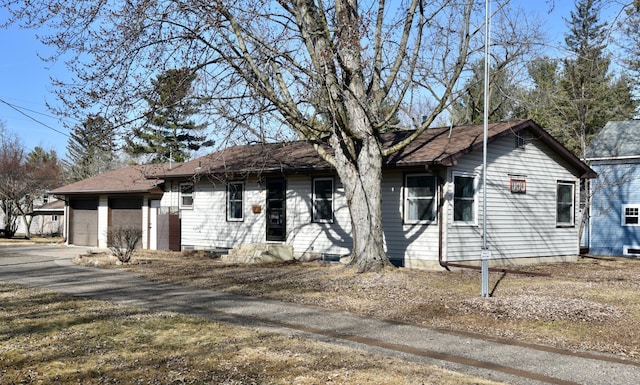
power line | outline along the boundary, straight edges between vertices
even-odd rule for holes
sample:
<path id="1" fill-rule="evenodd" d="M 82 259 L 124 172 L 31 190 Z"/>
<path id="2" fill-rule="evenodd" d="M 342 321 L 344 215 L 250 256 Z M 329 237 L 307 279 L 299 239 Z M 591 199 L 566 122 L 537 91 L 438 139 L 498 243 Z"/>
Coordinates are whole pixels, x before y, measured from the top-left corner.
<path id="1" fill-rule="evenodd" d="M 28 111 L 40 114 L 42 114 L 35 111 L 30 110 L 26 108 L 15 105 L 1 98 L 0 99 L 0 103 L 7 105 L 10 108 L 16 111 L 22 115 L 35 122 L 55 132 L 70 138 L 70 135 L 51 126 L 41 121 L 25 112 L 24 111 Z"/>

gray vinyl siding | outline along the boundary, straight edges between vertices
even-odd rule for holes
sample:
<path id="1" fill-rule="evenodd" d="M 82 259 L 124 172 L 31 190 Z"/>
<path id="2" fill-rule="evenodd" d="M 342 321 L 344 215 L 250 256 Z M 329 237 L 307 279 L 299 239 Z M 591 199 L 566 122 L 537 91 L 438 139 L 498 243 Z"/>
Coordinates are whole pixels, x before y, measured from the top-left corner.
<path id="1" fill-rule="evenodd" d="M 385 241 L 388 255 L 392 262 L 403 266 L 410 265 L 412 260 L 428 260 L 435 261 L 438 257 L 438 225 L 437 220 L 428 224 L 404 224 L 403 218 L 404 196 L 403 192 L 404 186 L 404 172 L 396 171 L 386 171 L 383 175 L 382 191 L 383 207 L 383 221 Z M 406 173 L 425 173 L 424 169 L 412 171 Z"/>
<path id="2" fill-rule="evenodd" d="M 247 181 L 244 185 L 243 221 L 227 221 L 226 210 L 226 184 L 201 181 L 194 186 L 193 198 L 193 208 L 180 210 L 181 222 L 182 245 L 197 248 L 230 248 L 238 244 L 264 242 L 265 237 L 264 210 L 259 214 L 254 214 L 251 210 L 251 205 L 258 204 L 264 207 L 264 190 L 254 181 Z"/>
<path id="3" fill-rule="evenodd" d="M 512 135 L 490 144 L 488 158 L 488 244 L 494 258 L 512 258 L 574 256 L 578 254 L 578 233 L 579 179 L 573 175 L 566 164 L 545 146 L 535 140 L 529 141 L 524 150 L 515 148 L 515 140 Z M 481 191 L 476 195 L 477 207 L 476 214 L 477 220 L 474 225 L 460 225 L 453 222 L 453 175 L 457 172 L 477 175 L 478 191 L 481 186 L 482 151 L 477 151 L 463 156 L 455 167 L 441 170 L 439 175 L 443 180 L 443 215 L 431 223 L 407 224 L 403 221 L 404 177 L 407 173 L 429 173 L 423 167 L 412 170 L 384 170 L 382 183 L 383 217 L 385 244 L 390 259 L 399 265 L 416 266 L 422 261 L 437 262 L 439 253 L 439 232 L 442 225 L 444 240 L 442 247 L 444 260 L 452 262 L 479 259 L 482 245 L 481 232 L 482 228 Z M 196 184 L 193 193 L 193 208 L 180 210 L 182 231 L 182 245 L 200 248 L 233 247 L 243 243 L 266 243 L 265 218 L 265 188 L 254 178 L 244 182 L 243 221 L 226 221 L 226 184 L 203 180 Z M 352 250 L 351 223 L 343 188 L 337 176 L 325 174 L 316 177 L 334 177 L 333 216 L 333 223 L 313 223 L 312 218 L 312 188 L 314 175 L 287 175 L 286 218 L 286 243 L 292 245 L 295 253 L 346 255 Z M 557 227 L 556 222 L 556 191 L 558 181 L 574 182 L 574 211 L 575 225 L 571 227 Z M 510 191 L 511 177 L 526 179 L 526 194 L 515 194 Z M 175 206 L 179 192 L 172 188 L 163 198 L 162 204 Z M 252 205 L 260 205 L 263 209 L 261 213 L 252 213 Z"/>
<path id="4" fill-rule="evenodd" d="M 487 232 L 488 246 L 493 258 L 508 258 L 565 256 L 578 254 L 578 233 L 579 179 L 568 171 L 563 161 L 536 140 L 529 141 L 524 150 L 515 148 L 514 138 L 510 136 L 493 143 L 489 146 L 487 176 Z M 453 193 L 452 176 L 454 172 L 470 172 L 478 175 L 478 192 L 477 226 L 454 225 L 451 198 L 447 202 L 447 261 L 458 261 L 479 259 L 482 246 L 481 228 L 482 222 L 482 151 L 466 155 L 448 174 L 447 193 L 452 199 Z M 558 181 L 574 181 L 574 227 L 558 227 L 556 223 L 556 191 Z M 526 179 L 526 194 L 515 194 L 510 192 L 510 181 L 512 177 Z"/>
<path id="5" fill-rule="evenodd" d="M 292 176 L 287 178 L 287 230 L 288 236 L 287 243 L 292 244 L 296 253 L 306 253 L 340 255 L 345 255 L 350 253 L 352 246 L 350 217 L 344 194 L 344 189 L 337 176 L 333 176 L 334 182 L 333 208 L 334 212 L 334 223 L 312 223 L 312 188 L 313 178 L 308 176 Z M 322 175 L 321 177 L 331 177 L 331 175 Z"/>
<path id="6" fill-rule="evenodd" d="M 265 190 L 256 180 L 244 181 L 243 221 L 226 221 L 226 184 L 222 183 L 200 182 L 196 184 L 193 194 L 193 209 L 181 209 L 182 245 L 197 248 L 230 248 L 245 243 L 266 243 L 265 216 Z M 287 176 L 286 217 L 287 243 L 293 245 L 295 253 L 312 253 L 342 255 L 347 254 L 351 251 L 350 219 L 342 186 L 336 177 L 334 181 L 334 223 L 312 223 L 311 218 L 311 204 L 312 178 L 308 176 Z M 252 213 L 252 205 L 262 206 L 262 213 Z"/>

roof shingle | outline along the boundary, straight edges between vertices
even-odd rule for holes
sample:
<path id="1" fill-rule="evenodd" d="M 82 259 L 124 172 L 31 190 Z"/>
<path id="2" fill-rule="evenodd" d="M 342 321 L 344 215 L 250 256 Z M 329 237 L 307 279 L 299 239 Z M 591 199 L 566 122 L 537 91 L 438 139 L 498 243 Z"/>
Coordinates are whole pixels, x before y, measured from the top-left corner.
<path id="1" fill-rule="evenodd" d="M 159 187 L 164 181 L 158 178 L 149 178 L 150 175 L 161 174 L 167 165 L 159 165 L 154 164 L 143 166 L 139 165 L 123 167 L 123 168 L 111 171 L 52 190 L 50 193 L 56 195 L 67 195 L 95 193 L 93 194 L 124 193 L 161 193 L 162 189 Z"/>
<path id="2" fill-rule="evenodd" d="M 596 134 L 586 151 L 586 157 L 591 160 L 600 159 L 625 158 L 636 157 L 640 157 L 640 121 L 636 120 L 628 121 L 610 121 Z"/>
<path id="3" fill-rule="evenodd" d="M 319 156 L 311 144 L 305 141 L 287 142 L 237 146 L 227 148 L 182 164 L 157 176 L 166 178 L 183 177 L 190 177 L 194 175 L 216 175 L 226 178 L 242 177 L 251 174 L 280 172 L 285 173 L 295 173 L 331 170 L 331 166 Z M 465 125 L 427 129 L 415 140 L 402 150 L 387 157 L 384 161 L 384 167 L 406 167 L 420 165 L 454 166 L 459 158 L 472 151 L 482 150 L 484 125 Z M 565 159 L 584 177 L 595 177 L 593 171 L 530 119 L 490 124 L 488 128 L 488 142 L 490 143 L 502 137 L 525 129 L 534 132 L 535 136 L 561 155 Z M 414 132 L 408 130 L 383 134 L 381 138 L 385 147 L 399 142 Z"/>

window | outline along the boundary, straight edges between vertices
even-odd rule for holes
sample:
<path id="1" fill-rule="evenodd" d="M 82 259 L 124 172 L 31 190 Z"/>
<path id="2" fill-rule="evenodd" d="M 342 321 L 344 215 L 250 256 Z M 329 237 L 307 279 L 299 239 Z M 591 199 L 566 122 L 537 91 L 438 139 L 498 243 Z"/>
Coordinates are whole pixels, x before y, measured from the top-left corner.
<path id="1" fill-rule="evenodd" d="M 405 176 L 405 186 L 404 191 L 405 195 L 404 203 L 405 223 L 428 223 L 435 220 L 436 210 L 436 180 L 434 176 L 429 174 L 409 174 Z"/>
<path id="2" fill-rule="evenodd" d="M 460 174 L 456 176 L 454 173 L 454 189 L 453 208 L 454 222 L 470 224 L 476 224 L 476 200 L 475 177 L 471 175 Z"/>
<path id="3" fill-rule="evenodd" d="M 635 205 L 622 205 L 622 226 L 640 226 L 640 204 Z"/>
<path id="4" fill-rule="evenodd" d="M 570 182 L 558 182 L 557 187 L 557 209 L 556 220 L 558 226 L 574 226 L 574 183 Z"/>
<path id="5" fill-rule="evenodd" d="M 240 182 L 234 182 L 232 183 L 228 183 L 227 188 L 227 221 L 243 221 L 243 197 L 244 183 Z"/>
<path id="6" fill-rule="evenodd" d="M 42 199 L 43 203 L 43 205 L 45 205 L 49 202 L 49 198 L 48 194 L 44 194 L 46 195 L 43 195 Z"/>
<path id="7" fill-rule="evenodd" d="M 180 208 L 193 208 L 193 201 L 194 203 L 193 195 L 194 187 L 192 183 L 185 183 L 180 185 Z"/>
<path id="8" fill-rule="evenodd" d="M 52 221 L 57 222 L 58 220 L 58 215 L 52 215 Z"/>
<path id="9" fill-rule="evenodd" d="M 326 223 L 333 223 L 333 192 L 334 188 L 333 186 L 334 182 L 333 178 L 317 178 L 313 180 L 313 222 Z"/>

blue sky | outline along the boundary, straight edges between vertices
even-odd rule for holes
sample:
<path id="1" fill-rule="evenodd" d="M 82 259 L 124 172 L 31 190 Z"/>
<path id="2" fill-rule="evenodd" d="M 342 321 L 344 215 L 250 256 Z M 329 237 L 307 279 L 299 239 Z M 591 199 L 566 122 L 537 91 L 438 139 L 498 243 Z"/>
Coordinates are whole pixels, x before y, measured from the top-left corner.
<path id="1" fill-rule="evenodd" d="M 18 135 L 29 151 L 37 145 L 47 150 L 55 150 L 62 159 L 66 155 L 67 131 L 60 120 L 47 109 L 46 103 L 56 104 L 56 97 L 51 91 L 51 77 L 65 77 L 66 69 L 63 63 L 46 63 L 39 59 L 38 54 L 46 56 L 49 51 L 36 40 L 37 31 L 20 29 L 15 26 L 8 29 L 0 29 L 0 45 L 3 58 L 0 62 L 0 120 L 3 121 L 6 129 Z M 557 0 L 543 1 L 517 0 L 513 3 L 518 3 L 529 12 L 535 13 L 545 21 L 550 39 L 550 45 L 557 45 L 563 38 L 565 24 L 562 18 L 567 17 L 574 6 L 573 1 Z M 555 5 L 549 13 L 551 1 Z"/>

